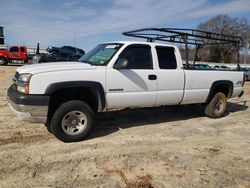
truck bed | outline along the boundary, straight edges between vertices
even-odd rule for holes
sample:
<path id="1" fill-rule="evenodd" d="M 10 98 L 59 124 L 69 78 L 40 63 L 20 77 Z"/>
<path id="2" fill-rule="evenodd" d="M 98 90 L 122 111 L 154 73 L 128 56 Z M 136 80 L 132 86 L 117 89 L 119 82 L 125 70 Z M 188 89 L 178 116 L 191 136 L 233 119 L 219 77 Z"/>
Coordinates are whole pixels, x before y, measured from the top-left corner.
<path id="1" fill-rule="evenodd" d="M 244 74 L 241 72 L 236 71 L 220 70 L 194 70 L 186 69 L 184 70 L 185 76 L 185 82 L 184 95 L 183 99 L 181 103 L 184 104 L 198 103 L 202 103 L 206 102 L 210 89 L 212 86 L 216 81 L 228 83 L 231 82 L 233 87 L 233 89 L 232 93 L 229 97 L 234 97 L 239 96 L 242 90 L 242 82 Z"/>

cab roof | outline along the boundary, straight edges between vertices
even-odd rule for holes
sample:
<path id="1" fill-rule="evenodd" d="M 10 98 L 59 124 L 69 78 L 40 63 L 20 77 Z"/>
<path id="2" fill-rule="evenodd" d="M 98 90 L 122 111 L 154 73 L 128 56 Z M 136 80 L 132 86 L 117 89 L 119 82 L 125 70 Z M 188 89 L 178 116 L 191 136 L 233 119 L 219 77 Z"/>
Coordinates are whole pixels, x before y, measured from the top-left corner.
<path id="1" fill-rule="evenodd" d="M 133 44 L 141 44 L 153 46 L 159 46 L 174 47 L 175 49 L 176 45 L 172 45 L 167 43 L 160 43 L 152 42 L 138 41 L 114 41 L 110 42 L 107 43 L 119 43 L 128 45 Z"/>

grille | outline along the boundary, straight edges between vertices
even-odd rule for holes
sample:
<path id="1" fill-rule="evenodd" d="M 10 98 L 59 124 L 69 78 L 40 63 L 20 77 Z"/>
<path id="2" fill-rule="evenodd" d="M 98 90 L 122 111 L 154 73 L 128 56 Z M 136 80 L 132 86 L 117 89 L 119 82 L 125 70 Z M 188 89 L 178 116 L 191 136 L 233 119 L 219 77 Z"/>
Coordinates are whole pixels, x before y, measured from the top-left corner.
<path id="1" fill-rule="evenodd" d="M 14 76 L 16 79 L 17 81 L 19 78 L 19 73 L 17 71 Z"/>
<path id="2" fill-rule="evenodd" d="M 12 81 L 14 85 L 15 88 L 17 83 L 17 82 L 19 78 L 19 73 L 17 71 L 13 77 L 12 76 Z"/>

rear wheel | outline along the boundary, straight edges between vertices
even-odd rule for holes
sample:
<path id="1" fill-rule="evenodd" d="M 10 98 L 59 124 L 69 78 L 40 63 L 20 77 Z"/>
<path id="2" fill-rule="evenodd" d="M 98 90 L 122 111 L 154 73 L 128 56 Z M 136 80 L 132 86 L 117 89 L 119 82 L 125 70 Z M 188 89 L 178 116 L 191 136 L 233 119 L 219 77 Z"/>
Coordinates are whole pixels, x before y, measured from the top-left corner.
<path id="1" fill-rule="evenodd" d="M 53 134 L 60 140 L 64 142 L 74 142 L 83 140 L 88 134 L 90 131 L 92 127 L 93 123 L 94 114 L 92 110 L 87 103 L 84 102 L 79 100 L 74 100 L 63 103 L 58 109 L 57 109 L 52 117 L 50 128 Z"/>
<path id="2" fill-rule="evenodd" d="M 217 93 L 216 93 L 208 104 L 206 105 L 204 113 L 209 117 L 214 118 L 219 118 L 224 116 L 227 104 L 227 99 L 224 93 L 219 92 Z"/>

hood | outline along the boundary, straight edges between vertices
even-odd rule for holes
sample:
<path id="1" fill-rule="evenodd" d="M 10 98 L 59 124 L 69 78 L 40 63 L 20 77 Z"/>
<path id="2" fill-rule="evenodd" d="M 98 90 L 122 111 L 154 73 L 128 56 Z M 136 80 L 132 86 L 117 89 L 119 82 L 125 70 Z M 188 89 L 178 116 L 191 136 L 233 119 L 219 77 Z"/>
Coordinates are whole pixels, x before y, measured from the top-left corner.
<path id="1" fill-rule="evenodd" d="M 17 68 L 17 70 L 15 71 L 19 72 L 19 74 L 25 73 L 38 74 L 38 73 L 51 72 L 63 71 L 72 70 L 92 70 L 96 69 L 96 66 L 80 62 L 74 62 L 70 61 L 72 62 L 60 62 L 48 63 L 44 63 L 32 65 L 27 65 Z"/>

